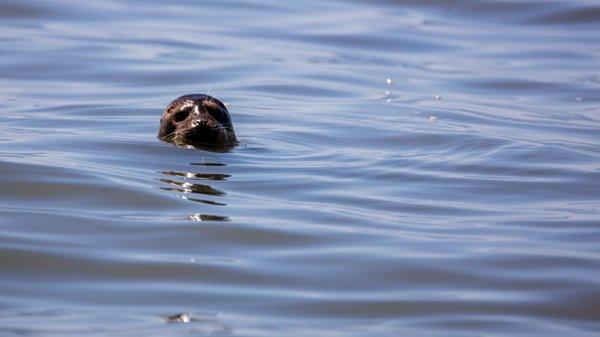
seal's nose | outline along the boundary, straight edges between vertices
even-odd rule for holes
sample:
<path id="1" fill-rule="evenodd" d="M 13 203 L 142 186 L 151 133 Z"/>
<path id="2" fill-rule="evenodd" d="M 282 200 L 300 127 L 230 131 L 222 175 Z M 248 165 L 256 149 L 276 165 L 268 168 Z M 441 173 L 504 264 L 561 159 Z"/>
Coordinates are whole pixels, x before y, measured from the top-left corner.
<path id="1" fill-rule="evenodd" d="M 198 119 L 193 122 L 193 127 L 204 127 L 208 126 L 209 122 L 208 120 L 204 119 Z"/>

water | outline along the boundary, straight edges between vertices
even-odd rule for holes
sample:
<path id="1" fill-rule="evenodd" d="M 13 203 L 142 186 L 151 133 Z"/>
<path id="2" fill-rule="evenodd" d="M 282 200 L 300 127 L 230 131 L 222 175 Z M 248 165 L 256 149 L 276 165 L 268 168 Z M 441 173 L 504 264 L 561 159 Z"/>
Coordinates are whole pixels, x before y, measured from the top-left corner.
<path id="1" fill-rule="evenodd" d="M 301 1 L 170 1 L 41 1 L 3 0 L 0 9 L 0 336 L 419 336 L 597 336 L 600 330 L 600 8 L 597 1 Z M 209 92 L 228 104 L 241 145 L 226 154 L 166 145 L 155 138 L 162 109 L 176 96 Z M 166 317 L 184 312 L 191 313 L 190 323 L 167 323 Z"/>

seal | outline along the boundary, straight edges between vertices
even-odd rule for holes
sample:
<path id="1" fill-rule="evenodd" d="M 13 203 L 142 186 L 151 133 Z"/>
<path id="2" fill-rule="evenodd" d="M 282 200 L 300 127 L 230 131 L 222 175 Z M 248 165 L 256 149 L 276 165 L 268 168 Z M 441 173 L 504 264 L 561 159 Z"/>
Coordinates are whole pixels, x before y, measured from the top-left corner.
<path id="1" fill-rule="evenodd" d="M 197 147 L 216 150 L 227 150 L 238 144 L 229 113 L 224 104 L 217 99 L 211 96 L 203 94 L 182 95 L 169 104 L 163 113 L 160 122 L 158 137 L 164 141 L 173 143 L 179 145 L 191 145 Z"/>
<path id="2" fill-rule="evenodd" d="M 173 315 L 166 318 L 166 319 L 168 323 L 188 323 L 192 321 L 191 315 L 188 313 L 181 313 L 179 314 Z"/>

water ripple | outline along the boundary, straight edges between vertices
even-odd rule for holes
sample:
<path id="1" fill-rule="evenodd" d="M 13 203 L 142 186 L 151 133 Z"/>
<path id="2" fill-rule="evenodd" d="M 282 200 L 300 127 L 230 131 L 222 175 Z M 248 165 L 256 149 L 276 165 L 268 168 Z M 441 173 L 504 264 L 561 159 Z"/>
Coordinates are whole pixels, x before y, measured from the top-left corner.
<path id="1" fill-rule="evenodd" d="M 282 336 L 596 336 L 599 330 L 600 269 L 598 217 L 600 213 L 599 75 L 599 7 L 595 1 L 413 0 L 287 2 L 240 0 L 202 2 L 117 0 L 98 3 L 26 0 L 0 2 L 0 270 L 0 336 L 170 336 L 193 335 Z M 164 105 L 183 93 L 209 92 L 227 103 L 241 144 L 230 152 L 219 153 L 161 143 L 155 136 Z M 168 323 L 168 317 L 186 312 L 193 318 L 187 323 Z"/>

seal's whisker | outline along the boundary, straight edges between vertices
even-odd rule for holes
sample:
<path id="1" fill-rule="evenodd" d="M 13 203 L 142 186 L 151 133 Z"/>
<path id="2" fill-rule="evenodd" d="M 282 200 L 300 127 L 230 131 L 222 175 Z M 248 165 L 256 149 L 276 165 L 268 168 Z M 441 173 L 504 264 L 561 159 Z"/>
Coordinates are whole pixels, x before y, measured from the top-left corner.
<path id="1" fill-rule="evenodd" d="M 162 138 L 169 139 L 173 137 L 175 137 L 173 136 L 179 132 L 179 130 L 176 130 L 166 135 L 162 136 Z"/>

